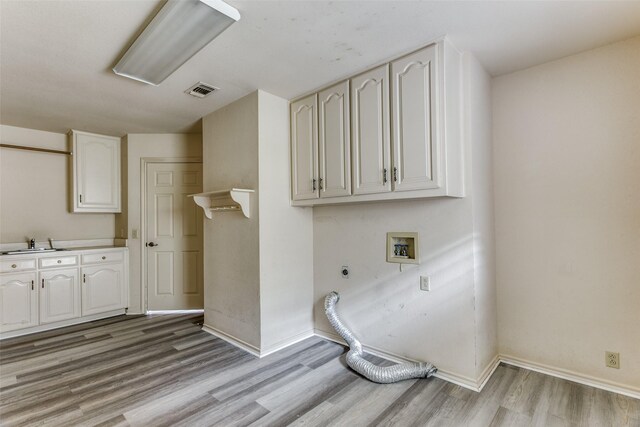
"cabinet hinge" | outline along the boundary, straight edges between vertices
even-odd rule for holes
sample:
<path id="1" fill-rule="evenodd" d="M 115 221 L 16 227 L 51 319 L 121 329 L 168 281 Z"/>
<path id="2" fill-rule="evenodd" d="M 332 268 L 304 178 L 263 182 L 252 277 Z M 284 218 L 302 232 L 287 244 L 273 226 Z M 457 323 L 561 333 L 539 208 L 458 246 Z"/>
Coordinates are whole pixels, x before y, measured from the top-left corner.
<path id="1" fill-rule="evenodd" d="M 83 274 L 83 283 L 86 283 L 86 274 Z"/>
<path id="2" fill-rule="evenodd" d="M 42 283 L 42 287 L 44 290 L 45 279 L 43 278 L 41 282 Z"/>
<path id="3" fill-rule="evenodd" d="M 80 193 L 79 198 L 79 203 L 82 203 L 82 196 Z"/>
<path id="4" fill-rule="evenodd" d="M 387 182 L 387 170 L 385 167 L 383 170 L 383 184 L 386 184 Z"/>
<path id="5" fill-rule="evenodd" d="M 316 191 L 316 179 L 312 179 L 312 191 Z"/>
<path id="6" fill-rule="evenodd" d="M 31 283 L 31 288 L 33 292 L 34 289 L 34 280 L 32 280 Z"/>
<path id="7" fill-rule="evenodd" d="M 319 189 L 322 190 L 323 190 L 323 180 L 321 177 L 319 180 Z"/>
<path id="8" fill-rule="evenodd" d="M 397 182 L 397 167 L 394 167 L 393 170 L 393 178 L 394 182 Z"/>

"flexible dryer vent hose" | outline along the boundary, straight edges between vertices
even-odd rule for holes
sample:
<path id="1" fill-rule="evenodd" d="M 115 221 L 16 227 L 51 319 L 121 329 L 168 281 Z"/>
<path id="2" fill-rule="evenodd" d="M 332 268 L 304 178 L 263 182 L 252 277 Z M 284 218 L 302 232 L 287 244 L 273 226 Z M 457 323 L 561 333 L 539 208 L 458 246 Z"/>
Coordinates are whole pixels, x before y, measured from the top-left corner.
<path id="1" fill-rule="evenodd" d="M 391 383 L 407 379 L 416 378 L 427 378 L 433 375 L 438 369 L 430 363 L 419 362 L 419 363 L 410 362 L 386 367 L 377 366 L 363 358 L 363 352 L 361 343 L 355 337 L 350 330 L 345 327 L 337 316 L 335 305 L 339 300 L 339 294 L 334 291 L 326 296 L 325 301 L 325 313 L 330 323 L 340 336 L 346 341 L 351 350 L 347 353 L 346 359 L 348 366 L 371 381 L 378 383 Z"/>

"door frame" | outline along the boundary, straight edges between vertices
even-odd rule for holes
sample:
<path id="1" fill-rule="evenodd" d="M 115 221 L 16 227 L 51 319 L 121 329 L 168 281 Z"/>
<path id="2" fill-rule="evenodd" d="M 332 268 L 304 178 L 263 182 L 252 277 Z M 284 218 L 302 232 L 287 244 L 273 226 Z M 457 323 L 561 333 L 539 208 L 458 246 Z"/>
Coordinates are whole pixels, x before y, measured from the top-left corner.
<path id="1" fill-rule="evenodd" d="M 147 176 L 147 165 L 156 163 L 167 164 L 173 163 L 177 164 L 194 163 L 198 163 L 203 164 L 202 157 L 181 157 L 177 158 L 161 157 L 144 157 L 140 159 L 140 216 L 140 227 L 139 231 L 140 251 L 140 295 L 143 314 L 148 314 L 148 303 L 147 264 L 147 256 L 145 243 L 147 240 L 147 205 L 146 201 L 147 197 L 147 190 L 146 186 Z"/>

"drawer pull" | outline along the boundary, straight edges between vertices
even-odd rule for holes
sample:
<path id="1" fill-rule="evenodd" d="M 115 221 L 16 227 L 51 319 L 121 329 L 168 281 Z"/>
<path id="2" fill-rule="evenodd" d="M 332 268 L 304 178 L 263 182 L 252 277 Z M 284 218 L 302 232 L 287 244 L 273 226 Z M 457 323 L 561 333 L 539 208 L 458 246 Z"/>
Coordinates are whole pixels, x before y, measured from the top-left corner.
<path id="1" fill-rule="evenodd" d="M 61 260 L 57 260 L 57 263 L 60 264 L 63 262 Z"/>
<path id="2" fill-rule="evenodd" d="M 106 256 L 102 256 L 102 260 L 106 260 Z"/>
<path id="3" fill-rule="evenodd" d="M 11 267 L 13 268 L 17 268 L 17 264 L 12 264 Z"/>

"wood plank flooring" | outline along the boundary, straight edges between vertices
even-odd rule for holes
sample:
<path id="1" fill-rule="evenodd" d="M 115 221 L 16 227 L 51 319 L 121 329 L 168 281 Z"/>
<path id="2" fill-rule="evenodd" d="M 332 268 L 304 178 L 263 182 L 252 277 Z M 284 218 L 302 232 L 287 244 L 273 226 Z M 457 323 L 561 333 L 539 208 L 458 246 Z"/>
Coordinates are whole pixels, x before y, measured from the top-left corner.
<path id="1" fill-rule="evenodd" d="M 343 346 L 317 338 L 311 338 L 262 359 L 258 359 L 201 330 L 202 315 L 159 315 L 155 316 L 122 316 L 7 340 L 0 342 L 0 424 L 4 426 L 209 426 L 391 426 L 640 426 L 640 401 L 525 370 L 501 365 L 480 394 L 437 379 L 413 380 L 387 385 L 372 384 L 345 367 Z"/>

